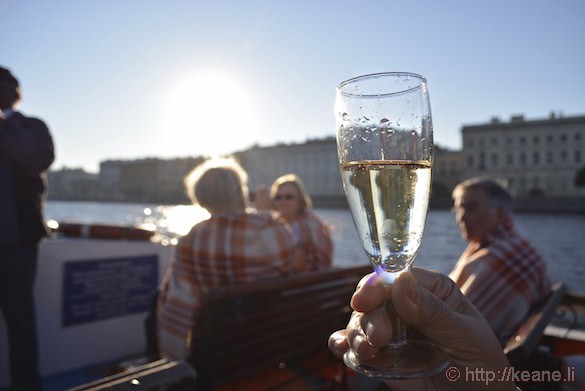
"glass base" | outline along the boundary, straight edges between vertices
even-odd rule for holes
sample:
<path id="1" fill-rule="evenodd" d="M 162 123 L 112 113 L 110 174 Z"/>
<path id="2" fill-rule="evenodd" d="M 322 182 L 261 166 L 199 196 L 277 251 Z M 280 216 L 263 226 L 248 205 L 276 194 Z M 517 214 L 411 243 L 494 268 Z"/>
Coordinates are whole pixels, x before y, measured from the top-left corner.
<path id="1" fill-rule="evenodd" d="M 412 379 L 430 376 L 434 375 L 446 369 L 450 362 L 449 355 L 433 344 L 416 340 L 407 340 L 404 344 L 396 345 L 389 345 L 379 350 L 374 357 L 361 361 L 360 362 L 351 350 L 345 353 L 344 358 L 345 364 L 357 372 L 369 377 L 373 377 L 391 379 Z"/>

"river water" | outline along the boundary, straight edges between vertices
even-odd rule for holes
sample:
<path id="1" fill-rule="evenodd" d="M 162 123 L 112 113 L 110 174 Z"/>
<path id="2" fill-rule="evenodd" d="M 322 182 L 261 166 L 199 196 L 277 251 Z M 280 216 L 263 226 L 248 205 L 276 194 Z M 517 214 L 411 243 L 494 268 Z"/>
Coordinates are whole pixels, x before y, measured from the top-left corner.
<path id="1" fill-rule="evenodd" d="M 519 228 L 533 243 L 547 261 L 552 279 L 564 281 L 572 291 L 585 292 L 585 215 L 517 214 L 516 219 Z M 114 203 L 49 201 L 46 206 L 45 218 L 59 221 L 72 220 L 89 223 L 150 224 L 167 239 L 185 234 L 194 223 L 206 217 L 206 212 L 197 207 L 181 205 L 122 204 Z M 431 210 L 428 217 L 423 240 L 415 265 L 448 273 L 467 244 L 461 237 L 452 213 L 448 211 Z M 347 266 L 366 264 L 367 260 L 357 237 L 349 211 L 345 209 L 316 209 L 316 214 L 330 227 L 335 247 L 334 265 Z"/>

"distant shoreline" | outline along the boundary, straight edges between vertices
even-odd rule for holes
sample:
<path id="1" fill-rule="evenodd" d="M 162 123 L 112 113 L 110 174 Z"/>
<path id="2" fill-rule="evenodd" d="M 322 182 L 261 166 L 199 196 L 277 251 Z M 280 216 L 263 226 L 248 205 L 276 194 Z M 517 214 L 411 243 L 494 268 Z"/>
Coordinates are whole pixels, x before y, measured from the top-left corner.
<path id="1" fill-rule="evenodd" d="M 533 197 L 529 198 L 520 198 L 515 200 L 514 205 L 514 212 L 519 213 L 536 213 L 559 214 L 585 214 L 585 197 Z M 347 208 L 347 204 L 344 197 L 313 197 L 313 202 L 315 207 L 320 208 L 334 209 L 339 208 Z M 450 210 L 454 204 L 450 197 L 431 198 L 430 209 L 435 210 Z"/>
<path id="2" fill-rule="evenodd" d="M 515 200 L 514 207 L 514 212 L 519 213 L 535 213 L 558 214 L 585 214 L 585 197 L 533 197 L 529 198 L 523 198 Z M 49 197 L 48 201 L 67 202 L 94 202 L 107 203 L 134 204 L 138 203 L 143 204 L 183 205 L 189 205 L 189 203 L 176 203 L 165 201 L 160 201 L 152 200 L 148 201 L 140 200 L 110 200 L 88 199 L 57 199 Z M 341 196 L 329 196 L 325 197 L 313 196 L 313 203 L 315 208 L 332 209 L 348 209 L 345 197 Z M 453 204 L 451 198 L 447 197 L 431 199 L 430 210 L 450 210 Z"/>

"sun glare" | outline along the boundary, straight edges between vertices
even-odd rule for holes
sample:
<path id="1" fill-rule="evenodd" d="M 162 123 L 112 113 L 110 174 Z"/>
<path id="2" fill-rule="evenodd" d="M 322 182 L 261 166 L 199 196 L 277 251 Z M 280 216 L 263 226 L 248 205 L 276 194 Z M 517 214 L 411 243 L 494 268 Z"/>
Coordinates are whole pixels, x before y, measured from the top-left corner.
<path id="1" fill-rule="evenodd" d="M 171 91 L 164 117 L 166 144 L 170 149 L 169 151 L 178 155 L 198 155 L 215 156 L 227 154 L 248 147 L 254 140 L 251 135 L 253 124 L 253 115 L 250 94 L 237 83 L 226 76 L 218 73 L 200 73 L 186 78 Z"/>

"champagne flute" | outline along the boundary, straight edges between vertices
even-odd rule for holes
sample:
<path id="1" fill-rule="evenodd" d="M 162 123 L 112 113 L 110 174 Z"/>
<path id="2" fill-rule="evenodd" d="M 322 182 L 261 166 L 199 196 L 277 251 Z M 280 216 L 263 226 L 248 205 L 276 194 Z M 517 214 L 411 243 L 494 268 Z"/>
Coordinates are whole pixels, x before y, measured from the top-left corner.
<path id="1" fill-rule="evenodd" d="M 392 320 L 393 334 L 390 344 L 379 351 L 374 357 L 360 362 L 350 349 L 343 357 L 346 365 L 367 376 L 400 379 L 416 378 L 435 374 L 446 368 L 449 362 L 448 355 L 431 343 L 406 338 L 406 326 L 393 311 L 390 295 L 392 282 L 403 272 L 408 270 L 415 258 L 422 239 L 431 188 L 431 171 L 433 160 L 433 134 L 431 112 L 426 80 L 418 74 L 393 72 L 364 75 L 344 81 L 337 88 L 335 107 L 338 154 L 343 185 L 354 223 L 361 243 L 376 272 L 381 276 L 387 292 L 386 307 Z"/>

